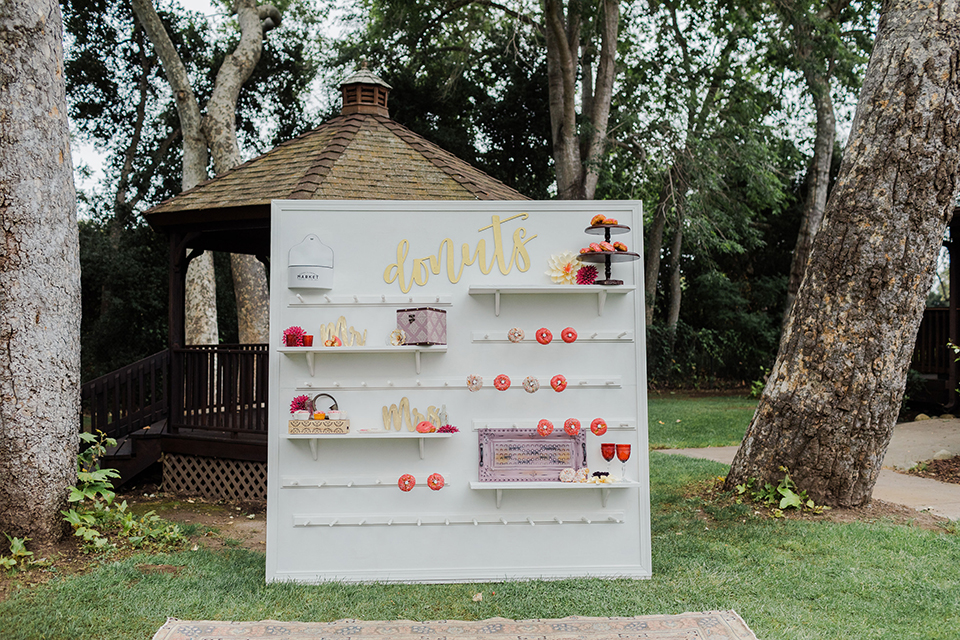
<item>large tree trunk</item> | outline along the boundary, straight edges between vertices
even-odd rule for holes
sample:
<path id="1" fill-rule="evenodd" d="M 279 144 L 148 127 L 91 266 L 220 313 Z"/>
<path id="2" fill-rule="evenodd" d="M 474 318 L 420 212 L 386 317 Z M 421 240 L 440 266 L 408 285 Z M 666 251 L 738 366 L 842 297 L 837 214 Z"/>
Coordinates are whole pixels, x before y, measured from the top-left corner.
<path id="1" fill-rule="evenodd" d="M 589 46 L 584 47 L 584 54 L 581 59 L 581 25 L 582 17 L 579 1 L 569 1 L 566 13 L 560 0 L 545 0 L 544 5 L 544 31 L 547 49 L 549 102 L 553 151 L 559 199 L 593 199 L 598 181 L 600 162 L 605 149 L 609 112 L 612 99 L 619 20 L 619 3 L 615 0 L 604 0 L 598 25 L 601 39 L 595 83 L 583 82 L 580 102 L 583 107 L 583 122 L 578 125 L 577 111 L 576 78 L 581 63 L 591 63 L 593 54 Z M 581 72 L 587 77 L 592 74 L 592 69 L 585 69 Z"/>
<path id="2" fill-rule="evenodd" d="M 56 0 L 4 0 L 0 5 L 0 217 L 4 239 L 0 247 L 0 476 L 0 532 L 47 541 L 58 539 L 64 530 L 60 511 L 76 478 L 76 456 L 78 451 L 80 298 L 78 234 L 64 81 L 61 14 Z"/>
<path id="3" fill-rule="evenodd" d="M 207 166 L 209 159 L 206 142 L 201 126 L 200 108 L 189 81 L 186 70 L 153 5 L 152 0 L 132 0 L 133 9 L 159 57 L 167 80 L 171 87 L 177 107 L 183 138 L 183 165 L 182 190 L 185 191 L 208 179 Z M 216 289 L 212 254 L 207 252 L 195 258 L 189 264 L 186 278 L 185 331 L 187 344 L 219 344 L 216 299 Z"/>
<path id="4" fill-rule="evenodd" d="M 234 52 L 227 57 L 218 72 L 213 92 L 207 104 L 207 113 L 202 125 L 207 144 L 213 156 L 215 172 L 220 175 L 242 163 L 236 130 L 236 106 L 240 90 L 253 71 L 261 55 L 264 32 L 280 23 L 280 12 L 270 4 L 257 7 L 255 0 L 240 0 L 235 4 L 242 37 Z M 269 341 L 269 293 L 264 266 L 253 255 L 231 254 L 231 267 L 237 306 L 239 337 L 241 343 L 265 343 Z"/>
<path id="5" fill-rule="evenodd" d="M 784 310 L 784 325 L 788 318 L 801 283 L 814 238 L 820 226 L 826 206 L 836 133 L 836 123 L 829 79 L 808 70 L 805 74 L 808 86 L 813 96 L 817 116 L 814 152 L 806 182 L 807 191 L 804 202 L 800 229 L 792 260 Z"/>
<path id="6" fill-rule="evenodd" d="M 831 197 L 769 381 L 726 481 L 729 488 L 750 478 L 776 483 L 783 475 L 782 466 L 817 503 L 845 506 L 859 505 L 869 500 L 896 420 L 916 335 L 943 234 L 955 206 L 960 162 L 960 7 L 956 1 L 887 0 L 884 7 L 840 175 Z"/>

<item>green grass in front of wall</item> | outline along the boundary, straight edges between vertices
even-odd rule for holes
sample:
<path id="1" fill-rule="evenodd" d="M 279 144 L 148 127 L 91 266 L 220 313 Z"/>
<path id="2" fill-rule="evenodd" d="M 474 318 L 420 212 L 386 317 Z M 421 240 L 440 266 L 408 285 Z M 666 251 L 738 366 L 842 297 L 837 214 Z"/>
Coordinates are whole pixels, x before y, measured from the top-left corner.
<path id="1" fill-rule="evenodd" d="M 237 549 L 144 555 L 106 564 L 88 573 L 55 579 L 47 584 L 21 590 L 0 604 L 0 627 L 4 640 L 33 639 L 141 640 L 149 637 L 171 616 L 183 619 L 329 621 L 344 618 L 375 620 L 483 619 L 498 616 L 516 619 L 578 616 L 627 616 L 735 609 L 762 640 L 841 639 L 955 639 L 960 601 L 960 535 L 885 523 L 836 524 L 818 521 L 775 520 L 756 516 L 748 506 L 713 507 L 695 496 L 694 484 L 726 473 L 726 465 L 651 452 L 653 579 L 644 581 L 579 579 L 553 581 L 442 585 L 264 584 L 264 554 Z M 142 573 L 139 564 L 170 564 L 184 567 L 178 574 Z M 455 531 L 437 538 L 436 544 L 458 545 Z M 484 593 L 481 603 L 471 599 L 476 592 Z M 591 552 L 587 540 L 579 553 Z"/>

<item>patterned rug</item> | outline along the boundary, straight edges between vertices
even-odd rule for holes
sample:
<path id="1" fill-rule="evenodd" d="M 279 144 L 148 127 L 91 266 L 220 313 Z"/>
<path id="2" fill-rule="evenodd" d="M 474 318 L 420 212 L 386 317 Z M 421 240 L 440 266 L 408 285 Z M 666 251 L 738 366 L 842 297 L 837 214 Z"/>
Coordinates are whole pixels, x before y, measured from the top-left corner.
<path id="1" fill-rule="evenodd" d="M 172 618 L 154 635 L 153 640 L 273 640 L 280 638 L 289 640 L 607 640 L 756 640 L 756 636 L 735 611 L 714 611 L 701 613 L 605 618 L 571 617 L 556 619 L 513 620 L 497 618 L 471 622 L 461 621 L 416 622 L 408 621 L 383 622 L 351 620 L 317 623 L 268 621 L 248 622 L 185 621 Z"/>

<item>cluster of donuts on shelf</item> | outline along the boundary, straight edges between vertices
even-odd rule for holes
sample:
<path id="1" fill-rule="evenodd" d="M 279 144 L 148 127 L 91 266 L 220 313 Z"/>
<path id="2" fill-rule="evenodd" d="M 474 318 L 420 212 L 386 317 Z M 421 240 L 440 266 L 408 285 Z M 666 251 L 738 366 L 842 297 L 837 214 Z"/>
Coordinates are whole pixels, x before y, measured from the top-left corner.
<path id="1" fill-rule="evenodd" d="M 628 246 L 622 242 L 614 242 L 605 241 L 601 242 L 590 243 L 587 247 L 579 249 L 580 254 L 592 253 L 615 252 L 628 252 Z M 590 223 L 592 227 L 603 226 L 616 226 L 620 223 L 615 219 L 611 218 L 607 218 L 600 213 L 591 219 Z"/>
<path id="2" fill-rule="evenodd" d="M 412 490 L 416 484 L 416 480 L 414 476 L 410 474 L 404 474 L 399 477 L 397 484 L 401 491 L 408 492 Z M 426 483 L 431 490 L 438 491 L 445 486 L 445 481 L 442 475 L 438 473 L 434 473 L 427 477 Z"/>
<path id="3" fill-rule="evenodd" d="M 580 421 L 576 418 L 569 418 L 564 423 L 563 428 L 566 434 L 571 436 L 575 436 L 579 434 L 581 427 Z M 593 434 L 597 436 L 603 436 L 607 431 L 607 423 L 601 418 L 596 418 L 591 422 L 590 429 Z M 554 424 L 549 420 L 545 419 L 541 419 L 537 426 L 537 432 L 540 436 L 545 437 L 549 436 L 554 430 Z"/>
<path id="4" fill-rule="evenodd" d="M 544 327 L 542 327 L 536 331 L 535 335 L 537 342 L 543 345 L 549 344 L 553 339 L 553 335 L 551 331 Z M 578 336 L 577 332 L 572 327 L 566 327 L 561 331 L 560 338 L 567 344 L 575 342 Z M 510 342 L 515 343 L 523 341 L 525 337 L 524 331 L 520 328 L 514 327 L 507 332 L 507 337 Z"/>
<path id="5" fill-rule="evenodd" d="M 512 383 L 510 377 L 505 374 L 500 374 L 495 377 L 493 384 L 494 388 L 500 391 L 505 391 L 511 387 Z M 474 392 L 479 391 L 483 386 L 483 378 L 475 374 L 467 375 L 466 384 L 469 391 Z M 551 388 L 558 393 L 564 391 L 567 387 L 567 381 L 564 375 L 558 374 L 551 378 L 550 383 Z M 539 390 L 540 386 L 538 378 L 531 376 L 527 376 L 522 382 L 522 388 L 529 393 L 534 393 Z"/>

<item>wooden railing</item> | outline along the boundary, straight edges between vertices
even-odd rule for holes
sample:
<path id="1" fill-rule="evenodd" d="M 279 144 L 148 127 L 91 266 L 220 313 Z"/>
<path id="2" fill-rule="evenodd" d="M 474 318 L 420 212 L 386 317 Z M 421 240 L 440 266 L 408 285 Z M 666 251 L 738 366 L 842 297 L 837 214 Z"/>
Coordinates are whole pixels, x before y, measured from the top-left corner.
<path id="1" fill-rule="evenodd" d="M 226 433 L 235 438 L 243 434 L 266 438 L 267 424 L 268 344 L 244 344 L 238 345 L 192 346 L 172 350 L 172 378 L 178 382 L 171 392 L 171 409 L 168 424 L 170 433 L 177 433 L 184 429 Z"/>
<path id="2" fill-rule="evenodd" d="M 116 439 L 155 423 L 167 417 L 168 409 L 169 351 L 164 351 L 153 355 L 106 375 L 81 385 L 81 430 L 101 431 Z"/>
<path id="3" fill-rule="evenodd" d="M 955 355 L 946 345 L 950 338 L 949 313 L 949 308 L 926 308 L 919 329 L 911 367 L 924 374 L 949 374 L 950 364 Z"/>

